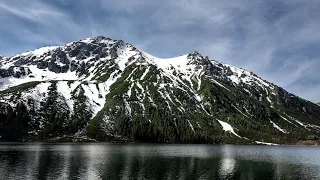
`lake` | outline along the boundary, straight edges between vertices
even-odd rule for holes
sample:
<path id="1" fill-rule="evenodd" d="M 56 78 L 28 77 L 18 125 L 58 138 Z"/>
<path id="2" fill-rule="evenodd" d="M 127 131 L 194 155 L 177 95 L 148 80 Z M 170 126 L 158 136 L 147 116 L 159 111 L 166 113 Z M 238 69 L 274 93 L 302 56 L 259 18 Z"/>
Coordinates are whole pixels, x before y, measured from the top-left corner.
<path id="1" fill-rule="evenodd" d="M 178 145 L 156 144 L 118 144 L 100 143 L 78 144 L 74 143 L 60 144 L 24 143 L 19 144 L 13 143 L 2 143 L 0 146 L 0 179 L 102 179 L 188 179 L 192 180 L 199 179 L 297 179 L 320 179 L 320 147 L 258 146 L 260 145 Z"/>

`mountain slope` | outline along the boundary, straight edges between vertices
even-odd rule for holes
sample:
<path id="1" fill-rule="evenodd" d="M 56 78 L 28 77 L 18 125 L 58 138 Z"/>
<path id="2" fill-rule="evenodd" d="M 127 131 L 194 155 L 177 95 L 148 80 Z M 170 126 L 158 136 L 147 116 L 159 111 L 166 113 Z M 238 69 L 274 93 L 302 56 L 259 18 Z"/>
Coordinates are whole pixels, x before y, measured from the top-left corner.
<path id="1" fill-rule="evenodd" d="M 160 59 L 139 50 L 127 43 L 103 37 L 96 37 L 81 40 L 57 47 L 47 47 L 9 57 L 1 57 L 0 62 L 0 133 L 2 140 L 39 140 L 68 138 L 77 139 L 92 139 L 100 141 L 111 141 L 115 140 L 128 141 L 194 143 L 247 143 L 260 142 L 287 143 L 302 139 L 311 134 L 320 134 L 320 107 L 310 102 L 293 95 L 281 88 L 260 78 L 251 72 L 209 59 L 196 52 L 170 59 Z"/>

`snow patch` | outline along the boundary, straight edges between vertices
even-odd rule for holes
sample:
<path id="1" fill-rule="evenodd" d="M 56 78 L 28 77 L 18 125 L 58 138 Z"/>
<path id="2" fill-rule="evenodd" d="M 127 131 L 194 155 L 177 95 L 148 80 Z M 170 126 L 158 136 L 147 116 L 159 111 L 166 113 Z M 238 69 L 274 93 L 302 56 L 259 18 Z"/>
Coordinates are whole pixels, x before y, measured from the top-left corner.
<path id="1" fill-rule="evenodd" d="M 9 88 L 15 86 L 28 82 L 35 81 L 39 81 L 58 80 L 78 80 L 78 78 L 75 71 L 73 72 L 69 71 L 65 73 L 56 73 L 48 70 L 48 68 L 46 69 L 38 69 L 36 65 L 32 65 L 28 66 L 24 66 L 25 68 L 29 68 L 31 72 L 31 74 L 18 78 L 12 77 L 0 78 L 0 85 L 0 90 L 4 90 Z"/>
<path id="2" fill-rule="evenodd" d="M 195 132 L 194 128 L 190 121 L 188 120 L 187 119 L 189 126 L 193 132 Z"/>
<path id="3" fill-rule="evenodd" d="M 286 118 L 283 116 L 279 115 L 280 117 L 289 123 L 296 126 L 295 124 L 294 124 Z"/>
<path id="4" fill-rule="evenodd" d="M 14 57 L 19 56 L 28 56 L 32 55 L 38 57 L 39 57 L 44 54 L 48 52 L 56 49 L 60 47 L 58 46 L 47 46 L 49 47 L 44 47 L 37 49 L 36 49 L 32 51 L 27 52 L 20 54 L 15 55 Z"/>
<path id="5" fill-rule="evenodd" d="M 70 113 L 70 117 L 72 113 L 73 114 L 74 99 L 73 101 L 72 99 L 71 92 L 72 92 L 71 88 L 69 86 L 67 81 L 59 81 L 57 84 L 57 91 L 61 96 L 65 98 L 65 101 L 67 105 L 69 107 Z"/>
<path id="6" fill-rule="evenodd" d="M 131 108 L 129 103 L 124 99 L 125 108 L 126 112 L 127 115 L 131 117 Z"/>
<path id="7" fill-rule="evenodd" d="M 149 66 L 148 68 L 146 68 L 145 72 L 143 74 L 140 79 L 141 80 L 143 80 L 148 73 L 150 68 Z"/>
<path id="8" fill-rule="evenodd" d="M 40 102 L 44 101 L 45 97 L 46 99 L 48 95 L 48 89 L 51 85 L 51 83 L 47 82 L 45 83 L 41 83 L 36 86 L 33 88 L 22 94 L 22 95 L 21 99 L 25 100 L 29 99 L 33 99 L 35 102 L 35 109 L 39 109 L 43 106 L 40 105 Z M 29 105 L 28 108 L 30 108 Z"/>
<path id="9" fill-rule="evenodd" d="M 220 120 L 217 120 L 223 128 L 224 131 L 226 131 L 230 132 L 236 136 L 240 138 L 243 138 L 237 134 L 238 133 L 235 133 L 231 125 L 227 123 Z"/>
<path id="10" fill-rule="evenodd" d="M 269 145 L 278 145 L 280 144 L 269 143 L 258 141 L 254 141 L 258 144 Z"/>
<path id="11" fill-rule="evenodd" d="M 212 80 L 213 82 L 218 85 L 222 87 L 230 92 L 230 90 L 223 85 L 217 81 L 213 79 Z"/>
<path id="12" fill-rule="evenodd" d="M 236 107 L 236 106 L 232 105 L 236 110 L 246 117 L 248 118 L 250 118 Z"/>
<path id="13" fill-rule="evenodd" d="M 283 133 L 289 133 L 287 131 L 279 127 L 277 124 L 270 120 L 270 123 L 272 123 L 274 127 Z"/>

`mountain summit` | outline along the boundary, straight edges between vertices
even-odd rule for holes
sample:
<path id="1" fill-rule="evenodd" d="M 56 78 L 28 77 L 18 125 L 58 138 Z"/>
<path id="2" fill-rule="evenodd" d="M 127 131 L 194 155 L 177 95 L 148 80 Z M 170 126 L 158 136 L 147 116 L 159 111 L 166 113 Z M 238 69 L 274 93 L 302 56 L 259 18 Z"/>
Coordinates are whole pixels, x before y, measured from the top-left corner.
<path id="1" fill-rule="evenodd" d="M 260 143 L 265 142 L 280 143 L 290 143 L 311 135 L 320 135 L 320 107 L 313 103 L 298 97 L 246 70 L 212 60 L 196 52 L 174 58 L 164 59 L 158 58 L 137 49 L 131 45 L 120 40 L 114 40 L 100 36 L 92 38 L 87 38 L 60 46 L 46 47 L 8 57 L 0 57 L 0 139 L 7 141 L 30 140 L 52 140 L 57 141 L 68 140 L 125 141 L 187 143 Z"/>

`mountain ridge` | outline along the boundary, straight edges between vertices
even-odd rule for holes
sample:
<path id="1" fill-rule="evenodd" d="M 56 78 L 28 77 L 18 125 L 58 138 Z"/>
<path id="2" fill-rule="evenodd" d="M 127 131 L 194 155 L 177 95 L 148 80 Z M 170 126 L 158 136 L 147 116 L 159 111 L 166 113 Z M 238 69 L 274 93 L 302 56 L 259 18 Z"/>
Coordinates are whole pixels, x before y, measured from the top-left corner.
<path id="1" fill-rule="evenodd" d="M 42 48 L 8 57 L 0 58 L 0 120 L 0 135 L 3 140 L 33 140 L 62 139 L 66 137 L 73 139 L 92 139 L 100 141 L 112 141 L 116 140 L 127 141 L 193 143 L 254 143 L 261 142 L 284 143 L 299 140 L 311 134 L 319 134 L 320 128 L 319 116 L 320 108 L 311 102 L 289 93 L 282 88 L 266 81 L 251 72 L 204 57 L 196 51 L 189 54 L 173 58 L 161 59 L 139 50 L 133 46 L 122 41 L 99 36 L 83 39 L 60 46 Z M 14 135 L 10 135 L 10 131 L 14 131 Z"/>

